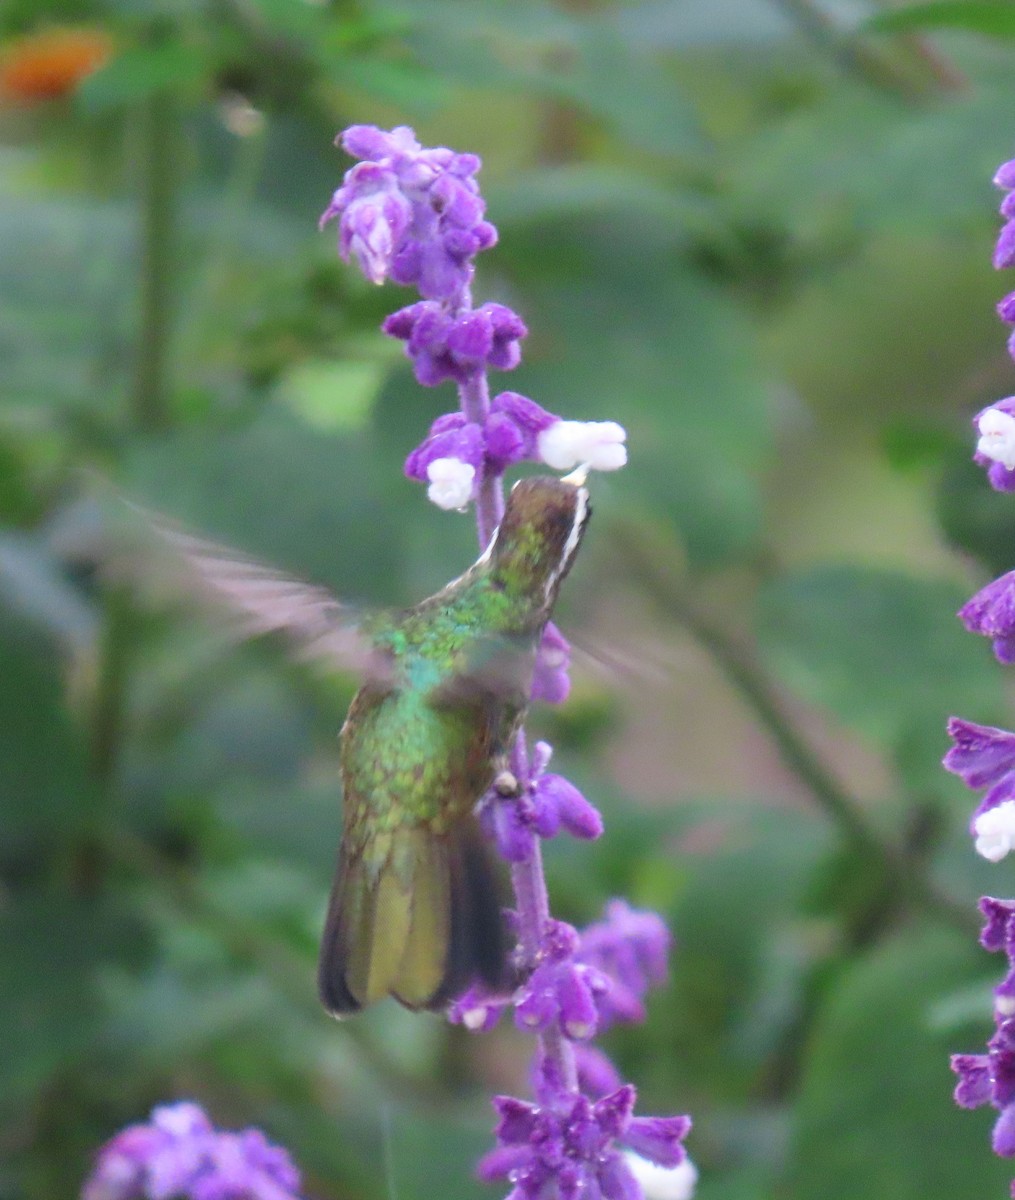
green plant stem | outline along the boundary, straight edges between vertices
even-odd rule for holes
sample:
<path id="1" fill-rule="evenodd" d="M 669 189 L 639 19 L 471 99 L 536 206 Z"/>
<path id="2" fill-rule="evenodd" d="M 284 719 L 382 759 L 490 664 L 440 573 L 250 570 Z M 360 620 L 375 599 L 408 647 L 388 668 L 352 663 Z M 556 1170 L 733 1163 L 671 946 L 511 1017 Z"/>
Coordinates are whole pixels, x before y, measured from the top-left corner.
<path id="1" fill-rule="evenodd" d="M 135 428 L 149 434 L 164 429 L 169 425 L 169 353 L 172 319 L 172 294 L 176 223 L 177 117 L 173 95 L 162 91 L 146 98 L 138 110 L 140 178 L 140 320 L 135 381 L 132 398 L 132 417 Z"/>
<path id="2" fill-rule="evenodd" d="M 205 268 L 187 298 L 179 335 L 179 355 L 182 361 L 190 361 L 198 355 L 201 339 L 211 326 L 210 317 L 225 299 L 231 264 L 237 245 L 237 231 L 244 214 L 250 211 L 263 165 L 267 138 L 266 128 L 260 128 L 236 139 L 230 170 L 223 192 L 219 214 L 204 246 Z"/>
<path id="3" fill-rule="evenodd" d="M 870 822 L 858 801 L 841 785 L 787 715 L 777 690 L 747 645 L 705 614 L 693 601 L 686 588 L 664 564 L 679 557 L 675 554 L 659 554 L 659 547 L 647 545 L 645 536 L 635 528 L 626 525 L 614 541 L 628 561 L 631 574 L 665 612 L 677 620 L 708 652 L 774 742 L 785 764 L 807 788 L 814 800 L 842 832 L 879 867 L 895 896 L 915 903 L 965 933 L 979 933 L 979 920 L 971 907 L 942 892 L 928 879 L 921 859 L 889 841 Z M 864 920 L 869 940 L 871 921 L 883 928 L 898 907 L 879 902 L 875 911 Z"/>

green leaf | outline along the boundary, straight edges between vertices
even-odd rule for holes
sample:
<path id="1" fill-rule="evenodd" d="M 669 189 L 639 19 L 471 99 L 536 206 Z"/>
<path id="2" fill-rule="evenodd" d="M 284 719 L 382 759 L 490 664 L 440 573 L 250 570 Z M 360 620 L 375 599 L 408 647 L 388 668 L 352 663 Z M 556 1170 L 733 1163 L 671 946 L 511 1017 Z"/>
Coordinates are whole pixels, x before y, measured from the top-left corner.
<path id="1" fill-rule="evenodd" d="M 957 1042 L 931 1018 L 942 998 L 980 977 L 984 958 L 974 945 L 950 933 L 910 930 L 850 967 L 839 979 L 807 1044 L 787 1184 L 778 1192 L 789 1200 L 867 1200 L 873 1196 L 904 1200 L 925 1200 L 929 1196 L 974 1200 L 1007 1194 L 1011 1168 L 991 1154 L 989 1132 L 997 1113 L 992 1108 L 973 1113 L 958 1109 L 951 1100 L 954 1081 L 948 1070 L 949 1052 L 981 1050 L 980 1043 Z M 983 1010 L 982 1039 L 992 1031 L 989 1006 Z"/>
<path id="2" fill-rule="evenodd" d="M 279 567 L 335 588 L 342 599 L 394 601 L 402 548 L 401 531 L 392 500 L 392 463 L 381 460 L 369 435 L 328 436 L 305 425 L 283 411 L 270 409 L 245 429 L 210 435 L 201 427 L 134 447 L 127 455 L 124 482 L 129 497 L 179 519 L 195 531 L 222 540 Z"/>
<path id="3" fill-rule="evenodd" d="M 491 3 L 486 0 L 421 0 L 412 9 L 418 23 L 413 39 L 422 58 L 439 73 L 449 74 L 469 86 L 519 91 L 565 101 L 606 124 L 617 136 L 655 154 L 700 153 L 705 143 L 694 108 L 681 92 L 677 76 L 664 70 L 647 47 L 623 36 L 623 26 L 609 11 L 600 16 L 574 16 L 539 0 Z"/>
<path id="4" fill-rule="evenodd" d="M 62 667 L 53 647 L 24 624 L 5 613 L 0 625 L 0 778 L 0 824 L 5 832 L 0 847 L 0 862 L 26 852 L 30 846 L 69 843 L 92 823 L 98 804 L 95 786 L 89 774 L 88 753 L 80 730 L 74 725 L 64 699 L 65 686 Z"/>
<path id="5" fill-rule="evenodd" d="M 953 584 L 879 569 L 847 566 L 818 566 L 774 581 L 759 596 L 758 621 L 760 646 L 771 668 L 800 695 L 826 708 L 883 747 L 934 763 L 945 747 L 944 726 L 948 713 L 959 712 L 974 719 L 1001 711 L 1000 674 L 953 616 L 967 596 Z"/>
<path id="6" fill-rule="evenodd" d="M 126 106 L 158 93 L 185 90 L 202 78 L 209 66 L 208 58 L 203 49 L 180 41 L 167 41 L 157 45 L 132 47 L 117 55 L 106 65 L 86 79 L 76 93 L 77 101 L 86 112 L 99 113 Z"/>
<path id="7" fill-rule="evenodd" d="M 660 240 L 676 247 L 686 243 L 690 231 L 714 238 L 722 236 L 715 209 L 696 194 L 660 185 L 651 179 L 628 170 L 603 164 L 576 163 L 514 172 L 510 183 L 496 184 L 486 190 L 488 205 L 502 231 L 517 224 L 548 220 L 581 219 L 591 216 L 619 217 L 639 224 L 650 223 Z"/>
<path id="8" fill-rule="evenodd" d="M 26 1093 L 43 1085 L 52 1073 L 67 1070 L 93 1048 L 104 1013 L 96 981 L 100 968 L 112 962 L 135 964 L 142 958 L 145 944 L 136 921 L 114 904 L 90 902 L 78 896 L 55 894 L 28 898 L 6 905 L 0 915 L 0 957 L 4 964 L 4 985 L 0 990 L 0 1021 L 6 1036 L 5 1052 L 0 1058 L 0 1079 L 6 1100 L 14 1093 Z"/>
<path id="9" fill-rule="evenodd" d="M 750 554 L 760 531 L 763 511 L 757 481 L 769 442 L 768 388 L 759 372 L 747 322 L 715 287 L 672 254 L 658 228 L 618 220 L 548 223 L 515 238 L 516 255 L 526 276 L 527 300 L 521 307 L 534 334 L 526 359 L 509 384 L 567 419 L 617 419 L 627 428 L 630 466 L 615 478 L 596 478 L 596 497 L 605 509 L 622 502 L 675 523 L 695 566 L 714 566 Z"/>
<path id="10" fill-rule="evenodd" d="M 360 429 L 364 427 L 385 372 L 385 366 L 380 362 L 320 360 L 314 359 L 298 363 L 288 370 L 278 384 L 278 395 L 311 426 L 329 432 Z"/>
<path id="11" fill-rule="evenodd" d="M 930 29 L 963 29 L 1002 38 L 1015 37 L 1015 10 L 1010 3 L 994 3 L 977 0 L 940 0 L 940 2 L 916 4 L 888 12 L 879 13 L 864 23 L 862 27 L 865 31 L 891 33 Z"/>

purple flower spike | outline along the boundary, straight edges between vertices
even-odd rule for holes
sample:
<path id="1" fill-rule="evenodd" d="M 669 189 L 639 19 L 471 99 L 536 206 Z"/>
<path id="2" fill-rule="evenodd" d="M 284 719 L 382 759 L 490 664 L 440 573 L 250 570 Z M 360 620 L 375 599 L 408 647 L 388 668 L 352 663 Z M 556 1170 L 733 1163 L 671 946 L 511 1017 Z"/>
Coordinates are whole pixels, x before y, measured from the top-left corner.
<path id="1" fill-rule="evenodd" d="M 82 1189 L 81 1200 L 298 1200 L 300 1177 L 286 1151 L 269 1143 L 260 1130 L 250 1129 L 237 1133 L 216 1131 L 200 1107 L 189 1102 L 155 1108 L 149 1124 L 130 1126 L 108 1142 L 98 1153 L 95 1168 Z"/>
<path id="2" fill-rule="evenodd" d="M 1005 664 L 1015 663 L 1015 571 L 1005 574 L 979 591 L 959 610 L 958 615 L 969 631 L 991 638 L 995 655 L 999 661 Z"/>

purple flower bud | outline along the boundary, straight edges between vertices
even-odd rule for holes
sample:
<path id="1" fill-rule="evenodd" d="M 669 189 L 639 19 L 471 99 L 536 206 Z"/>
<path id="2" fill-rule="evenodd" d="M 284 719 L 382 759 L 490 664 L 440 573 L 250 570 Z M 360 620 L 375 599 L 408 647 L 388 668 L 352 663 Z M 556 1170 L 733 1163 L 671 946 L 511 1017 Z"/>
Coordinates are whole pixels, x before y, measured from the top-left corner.
<path id="1" fill-rule="evenodd" d="M 1002 321 L 1009 324 L 1015 324 L 1015 291 L 1006 295 L 997 305 L 997 312 Z"/>
<path id="2" fill-rule="evenodd" d="M 531 698 L 551 703 L 563 703 L 570 691 L 570 645 L 553 622 L 549 622 L 546 627 L 538 650 L 531 688 Z"/>
<path id="3" fill-rule="evenodd" d="M 1008 664 L 1015 662 L 1015 571 L 1007 573 L 980 590 L 959 610 L 958 615 L 969 631 L 991 638 L 995 655 L 1000 662 Z"/>
<path id="4" fill-rule="evenodd" d="M 598 1179 L 601 1194 L 605 1200 L 643 1200 L 644 1192 L 625 1157 L 615 1152 L 610 1152 L 604 1158 L 599 1168 Z"/>
<path id="5" fill-rule="evenodd" d="M 1009 1105 L 1001 1113 L 994 1127 L 992 1134 L 992 1147 L 995 1153 L 1004 1157 L 1015 1157 L 1015 1105 Z"/>
<path id="6" fill-rule="evenodd" d="M 536 782 L 534 790 L 534 803 L 538 812 L 542 811 L 554 814 L 550 823 L 555 828 L 561 825 L 574 837 L 593 841 L 603 833 L 603 823 L 600 814 L 570 782 L 561 776 L 553 773 L 545 774 Z"/>
<path id="7" fill-rule="evenodd" d="M 1005 950 L 1011 958 L 1015 957 L 1015 945 L 1012 940 L 1015 936 L 1015 900 L 1004 900 L 985 896 L 980 899 L 979 906 L 981 912 L 987 920 L 980 937 L 980 944 L 989 951 Z"/>
<path id="8" fill-rule="evenodd" d="M 462 1025 L 471 1032 L 486 1032 L 495 1027 L 508 1003 L 507 997 L 493 995 L 479 984 L 474 984 L 451 1004 L 446 1013 L 449 1023 Z"/>
<path id="9" fill-rule="evenodd" d="M 1003 190 L 1015 190 L 1015 159 L 1002 164 L 998 169 L 994 177 L 993 182 L 995 186 Z"/>
<path id="10" fill-rule="evenodd" d="M 959 1078 L 954 1094 L 955 1103 L 962 1107 L 972 1109 L 991 1102 L 991 1087 L 990 1068 L 988 1056 L 983 1054 L 957 1054 L 952 1056 L 950 1061 L 951 1069 Z"/>
<path id="11" fill-rule="evenodd" d="M 1008 778 L 1015 770 L 1015 734 L 998 728 L 979 725 L 953 716 L 948 723 L 947 730 L 954 743 L 943 759 L 945 769 L 961 777 L 968 788 L 977 789 L 994 785 Z"/>
<path id="12" fill-rule="evenodd" d="M 1015 1020 L 1007 1019 L 1000 1023 L 988 1044 L 988 1053 L 992 1090 L 991 1102 L 999 1109 L 1007 1107 L 1015 1103 Z"/>
<path id="13" fill-rule="evenodd" d="M 601 1029 L 615 1023 L 641 1022 L 645 1015 L 643 999 L 650 987 L 666 978 L 670 937 L 665 925 L 655 913 L 631 909 L 624 901 L 614 899 L 606 905 L 604 921 L 589 926 L 582 934 L 578 960 L 596 969 L 605 986 L 596 995 Z"/>
<path id="14" fill-rule="evenodd" d="M 379 159 L 418 155 L 422 149 L 408 126 L 399 126 L 388 132 L 369 125 L 352 125 L 341 133 L 336 140 L 351 156 L 362 159 Z"/>
<path id="15" fill-rule="evenodd" d="M 1004 269 L 1015 265 L 1015 222 L 1008 221 L 1002 228 L 998 238 L 993 256 L 993 266 L 997 269 Z"/>
<path id="16" fill-rule="evenodd" d="M 411 452 L 404 463 L 404 472 L 407 477 L 424 482 L 428 480 L 428 468 L 436 459 L 452 458 L 467 463 L 477 472 L 483 460 L 482 432 L 478 425 L 463 420 L 454 426 L 444 418 L 439 418 L 431 428 L 431 432 L 422 444 Z"/>
<path id="17" fill-rule="evenodd" d="M 629 1123 L 623 1136 L 624 1142 L 639 1155 L 661 1166 L 673 1168 L 684 1160 L 686 1153 L 682 1144 L 692 1125 L 690 1118 L 685 1116 L 633 1118 Z"/>
<path id="18" fill-rule="evenodd" d="M 615 1066 L 605 1053 L 597 1047 L 586 1043 L 579 1043 L 574 1046 L 575 1057 L 580 1089 L 595 1099 L 614 1091 L 622 1085 L 622 1080 Z"/>
<path id="19" fill-rule="evenodd" d="M 435 386 L 448 379 L 463 383 L 488 368 L 511 369 L 520 361 L 519 340 L 528 333 L 523 323 L 510 309 L 498 304 L 487 304 L 454 317 L 441 305 L 433 301 L 421 301 L 391 314 L 382 324 L 383 332 L 406 342 L 406 353 L 412 361 L 417 379 L 423 386 Z"/>
<path id="20" fill-rule="evenodd" d="M 530 820 L 522 805 L 522 798 L 500 796 L 495 792 L 490 792 L 481 800 L 477 810 L 481 827 L 485 835 L 494 842 L 501 857 L 511 863 L 526 862 L 531 858 L 534 846 L 534 836 Z"/>

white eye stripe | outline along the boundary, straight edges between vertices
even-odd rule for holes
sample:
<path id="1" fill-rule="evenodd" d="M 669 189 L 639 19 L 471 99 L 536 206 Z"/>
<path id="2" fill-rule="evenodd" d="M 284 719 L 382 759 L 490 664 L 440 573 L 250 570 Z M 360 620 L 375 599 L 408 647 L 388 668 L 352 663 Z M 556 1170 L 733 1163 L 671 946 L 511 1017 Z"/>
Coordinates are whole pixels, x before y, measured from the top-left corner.
<path id="1" fill-rule="evenodd" d="M 545 594 L 548 599 L 562 576 L 567 570 L 576 552 L 589 512 L 588 502 L 589 496 L 587 488 L 581 486 L 576 489 L 577 495 L 574 515 L 572 525 L 562 551 L 560 559 L 555 569 L 548 578 L 545 590 Z"/>

